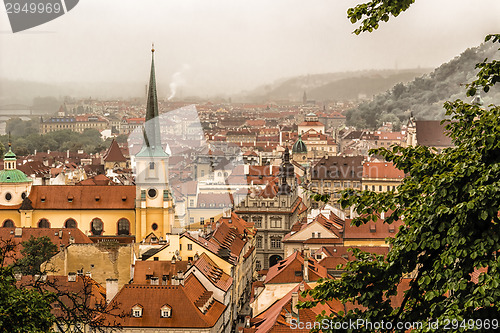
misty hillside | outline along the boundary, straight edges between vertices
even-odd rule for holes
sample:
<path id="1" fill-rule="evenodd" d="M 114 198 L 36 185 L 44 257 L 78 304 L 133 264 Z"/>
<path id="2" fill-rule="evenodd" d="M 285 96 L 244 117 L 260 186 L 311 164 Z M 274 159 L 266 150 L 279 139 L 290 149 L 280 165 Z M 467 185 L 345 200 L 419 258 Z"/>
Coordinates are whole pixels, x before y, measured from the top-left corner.
<path id="1" fill-rule="evenodd" d="M 430 73 L 417 78 L 409 83 L 398 83 L 389 90 L 374 97 L 373 100 L 362 103 L 357 107 L 346 112 L 347 124 L 363 128 L 375 128 L 385 121 L 391 121 L 396 123 L 397 127 L 402 123 L 406 123 L 411 111 L 417 119 L 424 120 L 443 119 L 445 111 L 443 107 L 444 102 L 460 99 L 470 102 L 472 98 L 466 96 L 465 84 L 473 81 L 477 72 L 475 65 L 485 59 L 500 59 L 500 51 L 491 42 L 474 48 L 470 48 L 452 60 L 440 66 Z M 481 94 L 486 105 L 493 103 L 500 104 L 500 87 L 492 87 L 488 94 Z"/>
<path id="2" fill-rule="evenodd" d="M 376 70 L 321 74 L 317 74 L 294 77 L 277 81 L 272 84 L 261 86 L 251 91 L 248 91 L 236 98 L 251 102 L 263 102 L 271 100 L 279 100 L 302 101 L 304 91 L 306 92 L 308 100 L 324 101 L 343 100 L 355 100 L 361 97 L 370 98 L 374 95 L 388 89 L 398 82 L 407 82 L 425 73 L 430 72 L 430 69 L 408 69 L 404 70 Z"/>

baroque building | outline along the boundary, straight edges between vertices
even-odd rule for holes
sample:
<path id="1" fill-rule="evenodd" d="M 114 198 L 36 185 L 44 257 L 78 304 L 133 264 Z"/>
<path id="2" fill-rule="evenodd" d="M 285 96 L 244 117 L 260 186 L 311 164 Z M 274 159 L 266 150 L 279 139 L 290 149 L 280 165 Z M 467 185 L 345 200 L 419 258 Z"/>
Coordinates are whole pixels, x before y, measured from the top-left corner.
<path id="1" fill-rule="evenodd" d="M 158 238 L 170 233 L 175 219 L 173 203 L 168 180 L 168 170 L 169 154 L 162 148 L 161 141 L 154 64 L 154 58 L 152 58 L 150 79 L 147 103 L 146 121 L 144 125 L 144 142 L 141 149 L 135 156 L 136 185 L 83 184 L 75 185 L 33 185 L 32 180 L 17 168 L 16 156 L 10 148 L 4 157 L 4 170 L 0 171 L 0 227 L 53 228 L 77 228 L 95 241 L 112 237 L 126 243 L 133 239 L 140 241 L 152 233 Z M 116 157 L 106 155 L 114 165 L 122 161 L 117 161 Z M 112 155 L 112 151 L 118 149 L 117 146 L 107 151 Z"/>
<path id="2" fill-rule="evenodd" d="M 282 242 L 283 237 L 290 231 L 291 226 L 305 215 L 307 209 L 298 194 L 298 186 L 293 166 L 290 161 L 290 155 L 287 147 L 284 152 L 278 176 L 268 182 L 264 189 L 251 188 L 245 196 L 236 201 L 235 212 L 245 220 L 253 223 L 257 231 L 255 239 L 256 254 L 255 269 L 258 271 L 262 269 L 267 269 L 280 261 L 284 258 L 284 250 Z"/>

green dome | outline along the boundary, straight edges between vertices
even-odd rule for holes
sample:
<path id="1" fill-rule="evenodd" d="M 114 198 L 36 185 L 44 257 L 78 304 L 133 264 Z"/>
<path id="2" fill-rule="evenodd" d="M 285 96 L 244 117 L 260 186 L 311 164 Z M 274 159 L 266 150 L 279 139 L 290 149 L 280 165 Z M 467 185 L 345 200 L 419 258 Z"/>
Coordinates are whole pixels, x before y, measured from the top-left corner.
<path id="1" fill-rule="evenodd" d="M 304 142 L 302 141 L 301 136 L 300 134 L 299 137 L 299 138 L 295 143 L 292 148 L 292 153 L 307 153 L 307 148 Z"/>
<path id="2" fill-rule="evenodd" d="M 25 174 L 22 171 L 15 169 L 11 170 L 1 170 L 0 173 L 0 183 L 21 183 L 32 182 L 32 179 L 31 179 Z"/>

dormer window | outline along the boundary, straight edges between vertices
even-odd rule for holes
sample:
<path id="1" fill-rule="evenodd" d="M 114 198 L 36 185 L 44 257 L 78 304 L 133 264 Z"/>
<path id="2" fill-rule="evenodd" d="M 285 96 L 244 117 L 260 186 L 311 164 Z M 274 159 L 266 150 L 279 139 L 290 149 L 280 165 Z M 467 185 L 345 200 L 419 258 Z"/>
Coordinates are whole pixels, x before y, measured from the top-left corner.
<path id="1" fill-rule="evenodd" d="M 142 306 L 138 305 L 134 305 L 136 306 L 132 307 L 132 314 L 131 312 L 132 317 L 138 318 L 142 317 L 142 313 L 143 309 Z"/>
<path id="2" fill-rule="evenodd" d="M 162 318 L 170 318 L 172 314 L 172 308 L 167 305 L 166 305 L 161 308 L 161 312 L 160 314 Z"/>

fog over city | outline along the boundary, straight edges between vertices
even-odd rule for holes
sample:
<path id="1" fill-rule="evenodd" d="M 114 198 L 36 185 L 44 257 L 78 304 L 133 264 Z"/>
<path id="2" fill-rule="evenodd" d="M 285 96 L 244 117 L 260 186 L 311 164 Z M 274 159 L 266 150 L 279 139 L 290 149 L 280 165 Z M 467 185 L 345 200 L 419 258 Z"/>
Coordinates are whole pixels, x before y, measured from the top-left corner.
<path id="1" fill-rule="evenodd" d="M 467 48 L 479 45 L 486 34 L 500 31 L 500 0 L 418 0 L 402 17 L 392 18 L 377 31 L 356 36 L 352 32 L 356 26 L 350 23 L 346 14 L 347 9 L 362 1 L 352 0 L 272 0 L 235 1 L 231 0 L 141 0 L 83 0 L 74 9 L 57 19 L 26 31 L 13 34 L 5 10 L 0 15 L 0 95 L 4 95 L 6 80 L 35 81 L 66 88 L 61 92 L 76 95 L 93 93 L 97 97 L 120 97 L 143 96 L 149 73 L 151 42 L 155 43 L 155 65 L 160 98 L 195 95 L 205 97 L 221 94 L 227 96 L 287 77 L 311 74 L 373 69 L 434 68 L 458 55 Z"/>

